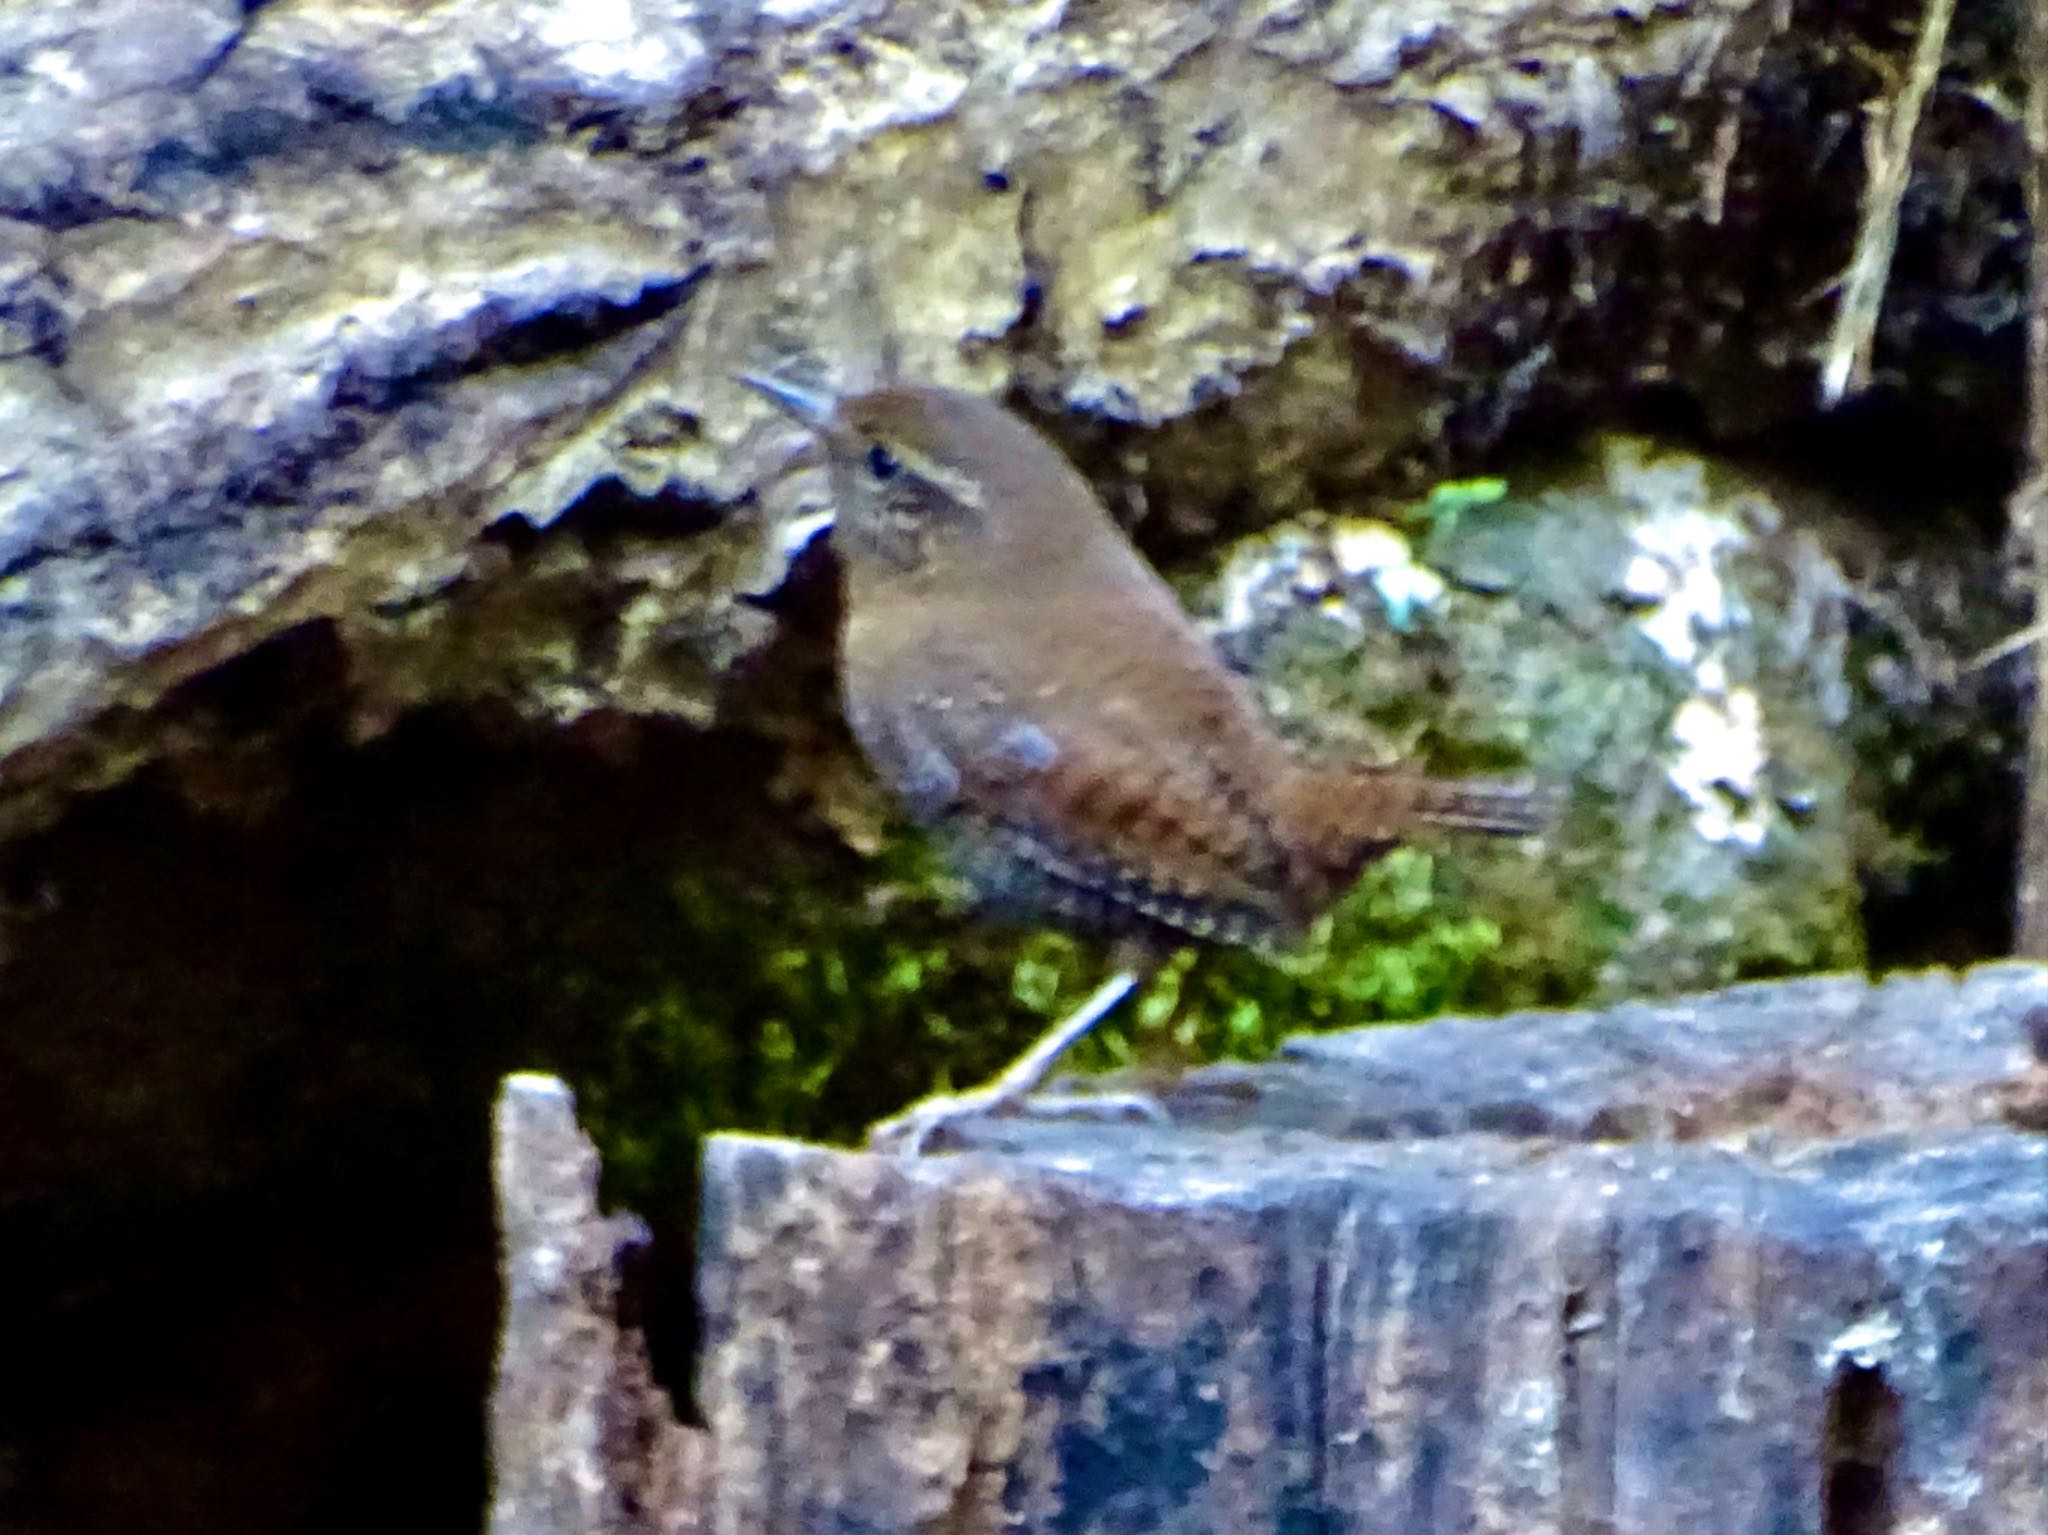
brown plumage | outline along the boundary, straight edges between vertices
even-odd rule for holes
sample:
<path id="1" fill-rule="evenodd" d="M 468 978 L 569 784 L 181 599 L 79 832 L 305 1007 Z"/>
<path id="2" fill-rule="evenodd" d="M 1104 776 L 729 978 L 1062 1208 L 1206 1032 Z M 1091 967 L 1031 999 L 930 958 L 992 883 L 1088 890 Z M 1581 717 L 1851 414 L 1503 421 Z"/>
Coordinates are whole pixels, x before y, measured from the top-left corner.
<path id="1" fill-rule="evenodd" d="M 1155 571 L 1138 554 L 1066 459 L 1026 423 L 992 403 L 952 391 L 895 384 L 837 400 L 767 379 L 745 379 L 816 431 L 828 454 L 835 504 L 834 542 L 846 575 L 841 671 L 848 719 L 864 751 L 917 817 L 943 835 L 963 872 L 992 904 L 1059 919 L 1160 952 L 1190 939 L 1282 943 L 1299 935 L 1370 864 L 1420 824 L 1516 835 L 1536 829 L 1542 801 L 1519 787 L 1437 781 L 1411 772 L 1306 762 L 1291 753 Z"/>

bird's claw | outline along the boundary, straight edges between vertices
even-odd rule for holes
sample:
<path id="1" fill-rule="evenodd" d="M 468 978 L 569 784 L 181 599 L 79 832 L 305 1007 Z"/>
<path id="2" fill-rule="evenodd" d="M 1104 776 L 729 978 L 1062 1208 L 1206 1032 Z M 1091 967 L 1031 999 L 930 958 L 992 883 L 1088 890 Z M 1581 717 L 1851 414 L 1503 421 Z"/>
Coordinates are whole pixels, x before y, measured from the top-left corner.
<path id="1" fill-rule="evenodd" d="M 1088 1119 L 1109 1122 L 1170 1123 L 1170 1115 L 1154 1097 L 1140 1093 L 1028 1094 L 985 1088 L 954 1095 L 937 1096 L 921 1101 L 900 1114 L 877 1123 L 869 1131 L 867 1142 L 870 1151 L 914 1157 L 924 1155 L 947 1131 L 974 1120 L 1025 1116 L 1040 1119 Z"/>
<path id="2" fill-rule="evenodd" d="M 965 1121 L 989 1117 L 1006 1112 L 1016 1113 L 1022 1101 L 986 1089 L 953 1095 L 936 1096 L 922 1100 L 901 1113 L 871 1126 L 866 1142 L 871 1151 L 917 1157 L 929 1149 L 934 1138 L 949 1127 Z"/>

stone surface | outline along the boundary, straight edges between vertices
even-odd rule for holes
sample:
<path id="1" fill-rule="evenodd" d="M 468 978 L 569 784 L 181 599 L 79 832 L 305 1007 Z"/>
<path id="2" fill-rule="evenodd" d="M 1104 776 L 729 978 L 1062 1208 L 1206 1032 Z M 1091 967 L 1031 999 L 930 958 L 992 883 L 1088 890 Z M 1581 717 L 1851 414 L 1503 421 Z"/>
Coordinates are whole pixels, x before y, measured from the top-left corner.
<path id="1" fill-rule="evenodd" d="M 1847 637 L 1858 607 L 1849 580 L 1810 527 L 1797 491 L 1777 494 L 1695 454 L 1636 439 L 1611 438 L 1554 483 L 1494 483 L 1490 502 L 1414 507 L 1404 529 L 1358 518 L 1285 525 L 1232 547 L 1217 578 L 1195 596 L 1227 654 L 1259 680 L 1270 713 L 1308 735 L 1344 731 L 1337 749 L 1370 756 L 1506 765 L 1573 789 L 1544 857 L 1454 857 L 1473 874 L 1475 909 L 1496 914 L 1507 944 L 1497 963 L 1512 976 L 1556 978 L 1519 994 L 1603 998 L 1722 985 L 1761 969 L 1798 972 L 1860 963 L 1860 828 L 1874 820 L 1849 721 L 1866 699 L 1852 683 Z"/>
<path id="2" fill-rule="evenodd" d="M 1015 1122 L 972 1130 L 962 1152 L 910 1163 L 735 1136 L 708 1151 L 702 1282 L 707 1331 L 700 1392 L 719 1451 L 716 1528 L 733 1531 L 1604 1532 L 2010 1532 L 2048 1523 L 2048 1143 L 2005 1116 L 2045 1068 L 2030 1042 L 2048 1005 L 2048 971 L 2008 967 L 1969 974 L 1794 982 L 1588 1015 L 1462 1020 L 1308 1040 L 1266 1067 L 1200 1072 L 1170 1096 L 1172 1129 Z"/>
<path id="3" fill-rule="evenodd" d="M 1581 398 L 1727 361 L 1751 397 L 1797 369 L 1825 309 L 1760 310 L 1821 285 L 1835 260 L 1824 240 L 1786 248 L 1772 227 L 1787 199 L 1819 223 L 1850 205 L 1772 180 L 1780 134 L 1828 135 L 1833 104 L 1783 88 L 1786 70 L 1840 68 L 1831 39 L 1787 33 L 1771 0 L 1709 0 L 1635 10 L 1584 0 L 1400 10 L 1351 3 L 992 7 L 952 0 L 674 8 L 533 1 L 243 6 L 127 3 L 0 7 L 0 829 L 163 750 L 165 689 L 296 624 L 335 623 L 347 636 L 365 729 L 430 698 L 496 696 L 550 719 L 610 708 L 703 720 L 769 625 L 737 599 L 777 577 L 788 503 L 742 503 L 772 473 L 778 440 L 727 370 L 792 356 L 856 377 L 893 341 L 909 370 L 944 382 L 1021 388 L 1045 408 L 1157 424 L 1245 395 L 1183 442 L 1247 443 L 1253 461 L 1356 477 L 1427 437 L 1489 438 L 1545 380 Z M 537 524 L 612 481 L 677 532 L 527 572 L 478 533 L 512 511 Z M 1158 470 L 1180 521 L 1199 526 L 1235 495 L 1206 454 Z M 1774 254 L 1764 295 L 1738 280 L 1760 243 Z M 1771 361 L 1746 339 L 1783 322 Z M 1751 327 L 1724 349 L 1719 313 Z"/>
<path id="4" fill-rule="evenodd" d="M 640 1333 L 620 1321 L 621 1272 L 647 1233 L 632 1215 L 606 1217 L 597 1209 L 597 1154 L 576 1128 L 573 1098 L 556 1078 L 519 1074 L 505 1080 L 495 1119 L 496 1175 L 504 1288 L 504 1325 L 491 1406 L 493 1493 L 488 1526 L 494 1535 L 543 1535 L 648 1529 L 683 1535 L 698 1529 L 708 1463 L 704 1435 L 674 1422 L 666 1395 L 654 1386 Z"/>
<path id="5" fill-rule="evenodd" d="M 1982 846 L 1952 823 L 1930 838 L 1925 810 L 1905 800 L 1966 778 L 1990 783 L 2013 751 L 2011 673 L 1988 674 L 1965 661 L 2024 622 L 2017 604 L 2001 604 L 1992 564 L 1955 529 L 1895 539 L 1880 559 L 1825 488 L 1654 439 L 1610 433 L 1573 461 L 1508 469 L 1505 479 L 1450 484 L 1379 519 L 1329 514 L 1296 518 L 1231 544 L 1212 571 L 1184 581 L 1184 595 L 1284 728 L 1324 752 L 1522 772 L 1572 788 L 1572 801 L 1540 856 L 1458 847 L 1448 859 L 1504 934 L 1492 995 L 1600 1000 L 1701 989 L 1763 974 L 1798 974 L 1860 965 L 1868 889 L 1907 865 L 1925 880 L 1946 860 L 1981 869 Z M 1998 826 L 1998 805 L 1979 791 L 1979 833 Z M 1971 903 L 1961 890 L 1942 906 L 1960 922 Z M 1907 953 L 1943 954 L 1930 931 Z"/>

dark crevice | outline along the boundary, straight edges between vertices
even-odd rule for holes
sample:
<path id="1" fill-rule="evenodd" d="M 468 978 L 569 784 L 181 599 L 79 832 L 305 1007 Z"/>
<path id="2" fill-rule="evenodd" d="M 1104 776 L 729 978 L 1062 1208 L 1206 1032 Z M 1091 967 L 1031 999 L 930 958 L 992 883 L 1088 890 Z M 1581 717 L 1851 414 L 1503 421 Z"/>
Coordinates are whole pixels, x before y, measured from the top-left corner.
<path id="1" fill-rule="evenodd" d="M 521 314 L 505 301 L 487 302 L 455 324 L 416 341 L 395 357 L 357 359 L 342 371 L 334 386 L 331 403 L 334 409 L 366 408 L 383 415 L 461 380 L 497 369 L 525 368 L 590 350 L 674 313 L 688 300 L 707 267 L 677 277 L 649 282 L 631 299 L 617 300 L 596 295 L 564 296 L 539 313 Z M 404 353 L 429 352 L 424 360 Z"/>
<path id="2" fill-rule="evenodd" d="M 1585 1479 L 1576 1469 L 1588 1463 L 1585 1435 L 1584 1367 L 1578 1340 L 1587 1326 L 1588 1296 L 1583 1287 L 1568 1291 L 1559 1309 L 1558 1422 L 1559 1464 L 1563 1471 L 1564 1508 L 1583 1519 L 1586 1511 L 1584 1490 L 1575 1484 Z"/>
<path id="3" fill-rule="evenodd" d="M 1891 823 L 1916 828 L 1927 853 L 1910 868 L 1874 872 L 1865 878 L 1863 897 L 1866 944 L 1872 967 L 1879 970 L 1934 965 L 1962 966 L 2012 953 L 2011 877 L 2016 864 L 2021 788 L 2016 771 L 1986 772 L 1982 750 L 1961 741 L 1921 762 L 1913 779 L 1891 790 L 1884 808 Z M 1987 731 L 2017 727 L 1986 710 Z"/>
<path id="4" fill-rule="evenodd" d="M 1567 1276 L 1572 1282 L 1558 1307 L 1558 1438 L 1561 1471 L 1560 1500 L 1566 1526 L 1589 1535 L 1609 1535 L 1614 1530 L 1617 1378 L 1612 1317 L 1619 1235 L 1611 1224 L 1599 1246 L 1567 1258 Z"/>
<path id="5" fill-rule="evenodd" d="M 1333 1352 L 1333 1309 L 1340 1301 L 1335 1292 L 1330 1251 L 1334 1232 L 1326 1230 L 1320 1250 L 1314 1258 L 1310 1298 L 1308 1360 L 1303 1372 L 1309 1384 L 1308 1419 L 1302 1429 L 1311 1449 L 1310 1490 L 1317 1511 L 1332 1507 L 1328 1450 L 1330 1429 L 1329 1388 L 1334 1373 L 1341 1367 Z"/>
<path id="6" fill-rule="evenodd" d="M 1879 1366 L 1862 1366 L 1845 1359 L 1837 1370 L 1830 1392 L 1822 1448 L 1822 1535 L 1890 1535 L 1896 1526 L 1891 1473 L 1901 1445 L 1900 1401 Z"/>
<path id="7" fill-rule="evenodd" d="M 92 224 L 117 221 L 147 224 L 161 222 L 155 209 L 146 206 L 117 202 L 95 188 L 83 186 L 76 179 L 62 183 L 50 182 L 29 189 L 29 194 L 0 203 L 0 216 L 17 219 L 57 234 L 66 234 Z"/>
<path id="8" fill-rule="evenodd" d="M 2036 1006 L 2027 1011 L 2022 1020 L 2021 1028 L 2034 1060 L 2039 1064 L 2048 1065 L 2048 1007 Z"/>
<path id="9" fill-rule="evenodd" d="M 215 77 L 238 51 L 248 35 L 247 18 L 250 12 L 244 4 L 244 24 L 238 27 L 216 47 L 213 53 L 196 65 L 190 76 L 179 84 L 179 88 L 188 93 L 197 90 Z"/>
<path id="10" fill-rule="evenodd" d="M 211 734 L 232 747 L 242 747 L 261 734 L 282 734 L 316 716 L 335 717 L 347 688 L 349 662 L 334 622 L 316 618 L 283 630 L 228 661 L 175 686 L 166 696 L 160 710 L 168 718 L 178 721 L 188 739 Z"/>
<path id="11" fill-rule="evenodd" d="M 617 1253 L 616 1321 L 622 1333 L 640 1333 L 655 1383 L 666 1391 L 677 1420 L 696 1427 L 705 1426 L 695 1395 L 700 1329 L 695 1294 L 696 1247 L 692 1230 L 666 1219 L 658 1229 L 650 1223 L 645 1239 L 626 1242 Z"/>
<path id="12" fill-rule="evenodd" d="M 729 509 L 718 503 L 692 496 L 670 485 L 644 495 L 614 476 L 605 476 L 592 483 L 555 521 L 554 528 L 598 548 L 620 538 L 643 537 L 663 538 L 680 537 L 708 531 L 723 521 Z"/>

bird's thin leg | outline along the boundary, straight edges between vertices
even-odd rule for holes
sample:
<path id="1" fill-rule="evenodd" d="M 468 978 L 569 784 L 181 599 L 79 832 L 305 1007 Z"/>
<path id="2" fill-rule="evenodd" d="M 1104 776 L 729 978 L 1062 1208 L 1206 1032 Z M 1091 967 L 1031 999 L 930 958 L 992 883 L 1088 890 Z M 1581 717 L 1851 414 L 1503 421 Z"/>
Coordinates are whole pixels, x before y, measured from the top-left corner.
<path id="1" fill-rule="evenodd" d="M 928 1099 L 870 1129 L 869 1144 L 874 1149 L 897 1149 L 912 1155 L 919 1154 L 938 1130 L 955 1121 L 1016 1110 L 1044 1081 L 1061 1057 L 1144 982 L 1146 969 L 1131 965 L 1112 976 L 1078 1007 L 1054 1025 L 1002 1073 L 980 1087 L 961 1094 Z M 1142 1107 L 1134 1098 L 1104 1096 L 1099 1106 L 1128 1113 Z M 1070 1111 L 1081 1099 L 1061 1105 Z"/>
<path id="2" fill-rule="evenodd" d="M 1140 971 L 1125 968 L 1106 980 L 1088 999 L 1042 1035 L 1004 1071 L 986 1086 L 1002 1100 L 1021 1098 L 1036 1090 L 1067 1050 L 1087 1035 L 1106 1015 L 1133 993 L 1144 979 Z"/>

